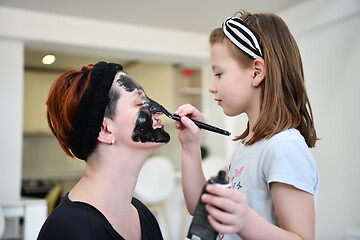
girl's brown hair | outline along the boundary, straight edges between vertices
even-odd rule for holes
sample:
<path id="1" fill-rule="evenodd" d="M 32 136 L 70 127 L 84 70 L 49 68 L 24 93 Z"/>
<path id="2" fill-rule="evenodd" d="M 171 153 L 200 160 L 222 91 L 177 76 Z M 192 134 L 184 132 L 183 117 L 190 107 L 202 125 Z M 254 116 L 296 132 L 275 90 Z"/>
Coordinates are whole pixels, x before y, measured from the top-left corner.
<path id="1" fill-rule="evenodd" d="M 48 124 L 52 132 L 58 141 L 60 145 L 66 154 L 71 157 L 74 157 L 70 147 L 70 140 L 71 134 L 74 129 L 73 124 L 82 96 L 90 85 L 91 71 L 94 65 L 90 64 L 81 68 L 80 70 L 70 70 L 64 73 L 60 74 L 51 86 L 46 104 L 47 104 L 47 118 Z M 105 116 L 111 118 L 115 113 L 115 106 L 120 96 L 118 91 L 114 88 L 110 88 L 109 95 L 110 101 L 105 111 Z"/>
<path id="2" fill-rule="evenodd" d="M 317 140 L 316 132 L 314 126 L 312 111 L 305 87 L 304 78 L 303 67 L 299 49 L 295 40 L 284 21 L 275 14 L 251 14 L 247 12 L 237 12 L 236 14 L 244 21 L 259 38 L 264 58 L 266 75 L 264 81 L 260 84 L 261 90 L 261 97 L 260 114 L 258 119 L 254 126 L 254 135 L 246 144 L 250 145 L 265 137 L 269 138 L 278 133 L 289 128 L 295 128 L 299 130 L 309 147 L 314 147 Z M 224 34 L 222 28 L 217 28 L 210 34 L 210 44 L 223 43 L 228 46 L 233 57 L 241 64 L 247 66 L 253 62 L 253 59 L 248 56 L 232 43 Z M 249 133 L 249 125 L 244 132 L 233 140 L 244 139 Z"/>

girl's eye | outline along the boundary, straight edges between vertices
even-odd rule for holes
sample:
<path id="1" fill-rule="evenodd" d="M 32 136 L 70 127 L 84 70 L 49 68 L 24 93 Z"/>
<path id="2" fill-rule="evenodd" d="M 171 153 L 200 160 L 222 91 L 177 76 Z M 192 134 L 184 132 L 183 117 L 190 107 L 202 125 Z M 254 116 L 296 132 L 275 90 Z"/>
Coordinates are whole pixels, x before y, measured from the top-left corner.
<path id="1" fill-rule="evenodd" d="M 215 74 L 216 77 L 220 78 L 221 77 L 221 73 L 219 73 Z"/>

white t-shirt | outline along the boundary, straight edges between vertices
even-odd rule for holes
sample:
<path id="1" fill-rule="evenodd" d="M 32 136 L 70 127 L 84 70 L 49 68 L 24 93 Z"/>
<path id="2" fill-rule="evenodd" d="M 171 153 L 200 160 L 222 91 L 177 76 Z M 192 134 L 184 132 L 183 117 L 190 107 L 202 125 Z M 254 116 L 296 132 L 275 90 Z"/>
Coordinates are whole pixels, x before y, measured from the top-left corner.
<path id="1" fill-rule="evenodd" d="M 270 182 L 278 182 L 288 184 L 307 192 L 313 195 L 316 206 L 317 199 L 319 176 L 317 166 L 315 161 L 303 137 L 297 129 L 289 129 L 275 135 L 269 139 L 264 138 L 249 146 L 246 146 L 240 142 L 229 160 L 227 164 L 229 171 L 228 178 L 232 188 L 236 189 L 241 192 L 246 196 L 249 206 L 253 209 L 265 219 L 275 225 L 279 226 L 278 220 L 276 215 L 270 190 Z M 227 234 L 224 236 L 219 234 L 218 239 L 230 240 L 241 239 L 237 234 Z"/>

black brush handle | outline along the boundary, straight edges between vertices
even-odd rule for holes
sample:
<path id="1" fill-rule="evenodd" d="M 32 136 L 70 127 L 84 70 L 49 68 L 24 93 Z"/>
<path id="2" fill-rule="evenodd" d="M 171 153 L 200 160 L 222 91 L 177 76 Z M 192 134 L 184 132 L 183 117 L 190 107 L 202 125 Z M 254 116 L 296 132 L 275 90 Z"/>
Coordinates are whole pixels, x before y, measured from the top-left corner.
<path id="1" fill-rule="evenodd" d="M 190 118 L 200 129 L 202 129 L 210 131 L 221 134 L 228 136 L 232 135 L 231 134 L 231 133 L 227 131 L 216 127 L 199 121 L 194 120 Z M 172 115 L 172 119 L 176 120 L 177 121 L 181 121 L 181 120 L 180 116 L 176 115 Z"/>

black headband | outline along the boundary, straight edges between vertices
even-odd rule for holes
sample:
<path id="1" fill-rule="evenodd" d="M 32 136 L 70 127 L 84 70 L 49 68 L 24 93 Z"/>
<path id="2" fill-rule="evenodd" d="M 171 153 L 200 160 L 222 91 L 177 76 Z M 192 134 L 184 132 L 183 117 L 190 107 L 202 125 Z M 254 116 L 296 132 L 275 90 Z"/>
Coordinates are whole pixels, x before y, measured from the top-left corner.
<path id="1" fill-rule="evenodd" d="M 119 70 L 123 70 L 123 67 L 119 64 L 114 63 L 98 62 L 92 68 L 90 82 L 89 86 L 83 95 L 80 102 L 73 124 L 74 129 L 73 129 L 70 140 L 70 148 L 73 154 L 78 158 L 86 161 L 86 160 L 90 153 L 94 150 L 97 143 L 97 138 L 100 131 L 104 116 L 105 110 L 109 102 L 109 92 L 116 74 Z"/>

